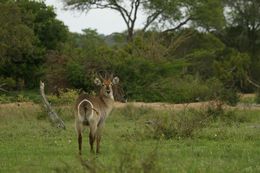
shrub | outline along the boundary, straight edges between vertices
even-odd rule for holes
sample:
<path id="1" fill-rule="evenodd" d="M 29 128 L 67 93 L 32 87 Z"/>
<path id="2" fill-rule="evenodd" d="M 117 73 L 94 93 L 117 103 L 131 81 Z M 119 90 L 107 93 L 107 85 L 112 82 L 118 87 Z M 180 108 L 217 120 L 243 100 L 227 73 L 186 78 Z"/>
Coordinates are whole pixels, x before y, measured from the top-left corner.
<path id="1" fill-rule="evenodd" d="M 50 95 L 49 94 L 48 99 L 50 102 L 51 103 L 55 105 L 66 104 L 70 104 L 75 102 L 78 95 L 78 91 L 76 90 L 71 89 L 67 89 L 65 90 L 59 90 L 59 96 L 55 95 Z"/>
<path id="2" fill-rule="evenodd" d="M 4 84 L 3 88 L 8 89 L 6 90 L 11 90 L 15 89 L 16 85 L 16 83 L 14 79 L 9 77 L 3 78 L 4 77 L 0 77 L 0 84 Z"/>
<path id="3" fill-rule="evenodd" d="M 260 89 L 257 89 L 255 100 L 256 103 L 259 104 L 260 104 Z"/>
<path id="4" fill-rule="evenodd" d="M 5 94 L 1 94 L 0 97 L 0 104 L 7 103 L 11 102 L 12 101 L 12 97 L 8 96 Z"/>
<path id="5" fill-rule="evenodd" d="M 202 128 L 207 124 L 210 119 L 208 115 L 205 112 L 201 111 L 191 110 L 179 112 L 178 114 L 168 115 L 162 117 L 158 117 L 154 119 L 147 122 L 147 127 L 148 132 L 147 133 L 148 137 L 151 137 L 157 139 L 163 138 L 166 139 L 177 138 L 175 139 L 184 138 L 188 138 L 193 137 L 194 132 Z"/>
<path id="6" fill-rule="evenodd" d="M 22 94 L 18 94 L 16 100 L 18 102 L 29 102 L 30 100 L 30 99 Z"/>

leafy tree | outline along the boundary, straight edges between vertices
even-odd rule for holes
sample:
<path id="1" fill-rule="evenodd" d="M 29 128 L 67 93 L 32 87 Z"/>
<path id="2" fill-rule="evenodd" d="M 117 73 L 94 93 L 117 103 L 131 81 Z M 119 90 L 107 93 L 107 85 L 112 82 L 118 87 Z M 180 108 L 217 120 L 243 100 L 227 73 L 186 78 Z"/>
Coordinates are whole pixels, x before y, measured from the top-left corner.
<path id="1" fill-rule="evenodd" d="M 63 23 L 54 18 L 57 16 L 54 12 L 52 7 L 48 7 L 42 2 L 38 2 L 26 0 L 14 1 L 10 1 L 4 1 L 0 3 L 0 9 L 1 13 L 0 20 L 0 72 L 2 77 L 7 78 L 12 77 L 16 82 L 16 89 L 20 88 L 24 86 L 27 88 L 33 87 L 38 84 L 38 80 L 43 74 L 43 68 L 42 66 L 45 60 L 46 50 L 54 50 L 59 48 L 61 43 L 66 40 L 67 30 Z"/>
<path id="2" fill-rule="evenodd" d="M 39 64 L 42 63 L 42 47 L 37 47 L 38 43 L 38 39 L 34 34 L 33 30 L 32 30 L 22 22 L 22 15 L 20 9 L 16 6 L 12 4 L 0 4 L 0 10 L 2 14 L 0 18 L 0 28 L 1 48 L 3 51 L 1 58 L 2 62 L 0 67 L 0 71 L 3 76 L 10 77 L 14 78 L 18 88 L 19 79 L 24 79 L 25 85 L 30 85 L 30 81 L 36 77 L 40 74 Z"/>
<path id="3" fill-rule="evenodd" d="M 161 11 L 161 13 L 158 18 L 159 24 L 162 23 L 162 28 L 167 28 L 164 32 L 170 32 L 175 31 L 180 28 L 184 26 L 191 26 L 200 27 L 209 31 L 213 29 L 221 29 L 225 23 L 225 19 L 223 13 L 224 8 L 222 4 L 222 0 L 192 0 L 194 1 L 186 0 L 170 0 L 166 1 L 156 0 L 150 0 L 146 7 L 148 10 L 152 10 Z"/>
<path id="4" fill-rule="evenodd" d="M 65 4 L 70 8 L 75 9 L 85 10 L 87 11 L 91 9 L 97 9 L 95 8 L 102 9 L 109 9 L 117 11 L 121 16 L 125 23 L 127 28 L 127 39 L 132 42 L 136 22 L 137 18 L 137 14 L 141 9 L 144 4 L 145 6 L 146 0 L 128 0 L 124 1 L 120 0 L 64 0 Z M 151 14 L 147 17 L 147 21 L 144 26 L 144 30 L 153 22 L 160 13 L 160 12 L 155 11 L 157 12 Z"/>
<path id="5" fill-rule="evenodd" d="M 250 76 L 253 80 L 260 81 L 260 75 L 259 77 L 260 69 L 260 53 L 259 49 L 260 43 L 260 0 L 226 0 L 226 5 L 229 9 L 227 15 L 228 25 L 226 29 L 226 33 L 221 36 L 222 41 L 229 46 L 237 49 L 242 52 L 248 53 L 251 58 L 251 63 L 249 73 Z"/>
<path id="6" fill-rule="evenodd" d="M 217 58 L 214 63 L 214 66 L 215 76 L 219 78 L 227 88 L 237 88 L 242 89 L 246 87 L 247 83 L 247 77 L 250 65 L 250 57 L 245 53 L 241 53 L 234 49 L 228 48 L 227 48 L 217 54 Z"/>
<path id="7" fill-rule="evenodd" d="M 17 6 L 20 7 L 22 15 L 22 20 L 26 25 L 32 29 L 39 40 L 41 45 L 47 49 L 56 50 L 54 49 L 60 48 L 59 47 L 61 43 L 66 41 L 68 34 L 68 28 L 60 21 L 56 19 L 56 15 L 54 11 L 53 7 L 48 6 L 42 1 L 37 2 L 28 0 L 20 0 L 16 2 Z"/>
<path id="8" fill-rule="evenodd" d="M 132 42 L 134 33 L 136 20 L 137 20 L 137 13 L 142 10 L 147 14 L 146 18 L 146 22 L 141 30 L 145 31 L 156 21 L 157 25 L 158 24 L 162 23 L 163 26 L 171 26 L 165 31 L 172 31 L 177 29 L 191 21 L 194 25 L 202 27 L 208 30 L 212 29 L 220 28 L 223 26 L 224 20 L 222 0 L 197 0 L 193 1 L 185 0 L 169 0 L 167 1 L 155 0 L 95 0 L 62 0 L 66 3 L 64 4 L 71 9 L 89 10 L 98 8 L 99 9 L 109 9 L 117 11 L 121 16 L 125 23 L 127 28 L 127 39 Z M 214 16 L 210 15 L 214 12 Z"/>
<path id="9" fill-rule="evenodd" d="M 238 37 L 239 41 L 235 43 L 238 44 L 242 44 L 237 46 L 240 51 L 247 51 L 254 56 L 257 52 L 257 48 L 259 47 L 260 31 L 260 1 L 256 0 L 227 0 L 227 7 L 229 7 L 229 12 L 227 13 L 228 17 L 228 26 L 230 26 L 230 31 L 235 33 L 233 34 Z"/>

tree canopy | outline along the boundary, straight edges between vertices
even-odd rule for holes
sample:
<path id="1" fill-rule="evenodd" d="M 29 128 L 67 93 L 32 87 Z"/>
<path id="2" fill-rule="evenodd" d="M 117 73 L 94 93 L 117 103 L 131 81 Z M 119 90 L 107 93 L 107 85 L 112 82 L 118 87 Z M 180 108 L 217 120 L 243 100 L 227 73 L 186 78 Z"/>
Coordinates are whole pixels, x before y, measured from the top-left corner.
<path id="1" fill-rule="evenodd" d="M 117 11 L 121 16 L 126 25 L 127 33 L 127 39 L 131 41 L 134 35 L 136 20 L 138 16 L 138 13 L 143 12 L 146 14 L 146 21 L 141 29 L 142 31 L 146 31 L 152 24 L 159 26 L 159 29 L 163 29 L 167 28 L 166 31 L 173 31 L 187 24 L 192 25 L 196 27 L 201 27 L 208 30 L 213 29 L 219 28 L 223 27 L 224 23 L 222 0 L 197 0 L 193 1 L 181 0 L 171 0 L 167 1 L 155 0 L 96 0 L 64 0 L 65 6 L 69 9 L 76 9 L 84 11 L 88 11 L 92 9 L 109 9 Z M 214 13 L 214 16 L 209 14 Z"/>
<path id="2" fill-rule="evenodd" d="M 0 20 L 0 36 L 1 40 L 0 45 L 1 54 L 0 56 L 1 60 L 0 73 L 6 77 L 10 77 L 14 79 L 17 87 L 22 82 L 24 86 L 29 87 L 35 86 L 38 78 L 42 75 L 42 65 L 45 60 L 45 52 L 52 49 L 57 49 L 60 43 L 66 40 L 67 29 L 62 22 L 55 19 L 56 15 L 51 7 L 47 7 L 43 2 L 37 2 L 26 0 L 22 0 L 20 1 L 8 1 L 0 3 L 0 9 L 1 13 Z"/>

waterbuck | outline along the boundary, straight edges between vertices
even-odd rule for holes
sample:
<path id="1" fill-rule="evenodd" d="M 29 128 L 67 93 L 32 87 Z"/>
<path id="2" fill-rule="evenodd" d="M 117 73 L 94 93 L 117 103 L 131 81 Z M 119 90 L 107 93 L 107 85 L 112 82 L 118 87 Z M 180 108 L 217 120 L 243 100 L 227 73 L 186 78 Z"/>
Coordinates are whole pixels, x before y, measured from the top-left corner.
<path id="1" fill-rule="evenodd" d="M 119 83 L 119 78 L 112 75 L 106 75 L 105 77 L 99 76 L 99 78 L 94 78 L 94 82 L 97 86 L 101 87 L 100 90 L 99 95 L 95 96 L 90 96 L 86 94 L 80 94 L 76 102 L 75 124 L 78 140 L 79 153 L 81 156 L 82 148 L 82 139 L 83 129 L 88 125 L 90 130 L 89 135 L 89 141 L 90 147 L 92 152 L 94 152 L 94 143 L 96 140 L 96 153 L 99 153 L 100 150 L 101 132 L 105 120 L 110 113 L 113 107 L 114 102 L 114 98 L 112 86 Z"/>

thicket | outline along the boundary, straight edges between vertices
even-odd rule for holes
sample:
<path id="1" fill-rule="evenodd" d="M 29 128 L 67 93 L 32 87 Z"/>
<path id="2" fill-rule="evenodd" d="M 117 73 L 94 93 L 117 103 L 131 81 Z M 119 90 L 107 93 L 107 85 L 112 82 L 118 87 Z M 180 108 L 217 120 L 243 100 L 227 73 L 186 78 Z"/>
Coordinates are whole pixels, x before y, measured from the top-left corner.
<path id="1" fill-rule="evenodd" d="M 253 78 L 256 82 L 259 62 L 259 53 L 255 48 L 253 52 L 249 47 L 253 45 L 257 46 L 258 42 L 249 42 L 252 37 L 248 38 L 243 34 L 243 28 L 231 24 L 221 29 L 209 30 L 200 30 L 194 26 L 185 29 L 181 28 L 172 32 L 161 32 L 154 30 L 143 32 L 137 30 L 131 42 L 126 41 L 125 33 L 119 33 L 108 36 L 99 35 L 95 30 L 85 29 L 82 34 L 70 33 L 65 25 L 55 18 L 54 8 L 46 6 L 43 2 L 23 1 L 4 1 L 0 3 L 1 11 L 8 17 L 0 17 L 1 40 L 0 49 L 0 84 L 5 84 L 4 88 L 10 91 L 37 88 L 40 79 L 45 81 L 49 92 L 59 95 L 59 91 L 67 88 L 84 90 L 88 92 L 96 91 L 93 81 L 94 75 L 99 72 L 109 71 L 120 77 L 120 86 L 129 100 L 154 102 L 161 101 L 179 103 L 209 100 L 216 96 L 230 104 L 234 105 L 238 100 L 237 92 L 251 92 L 256 89 L 248 83 L 248 78 Z M 242 34 L 243 36 L 240 41 L 246 40 L 248 49 L 242 49 L 241 42 L 235 40 Z"/>

